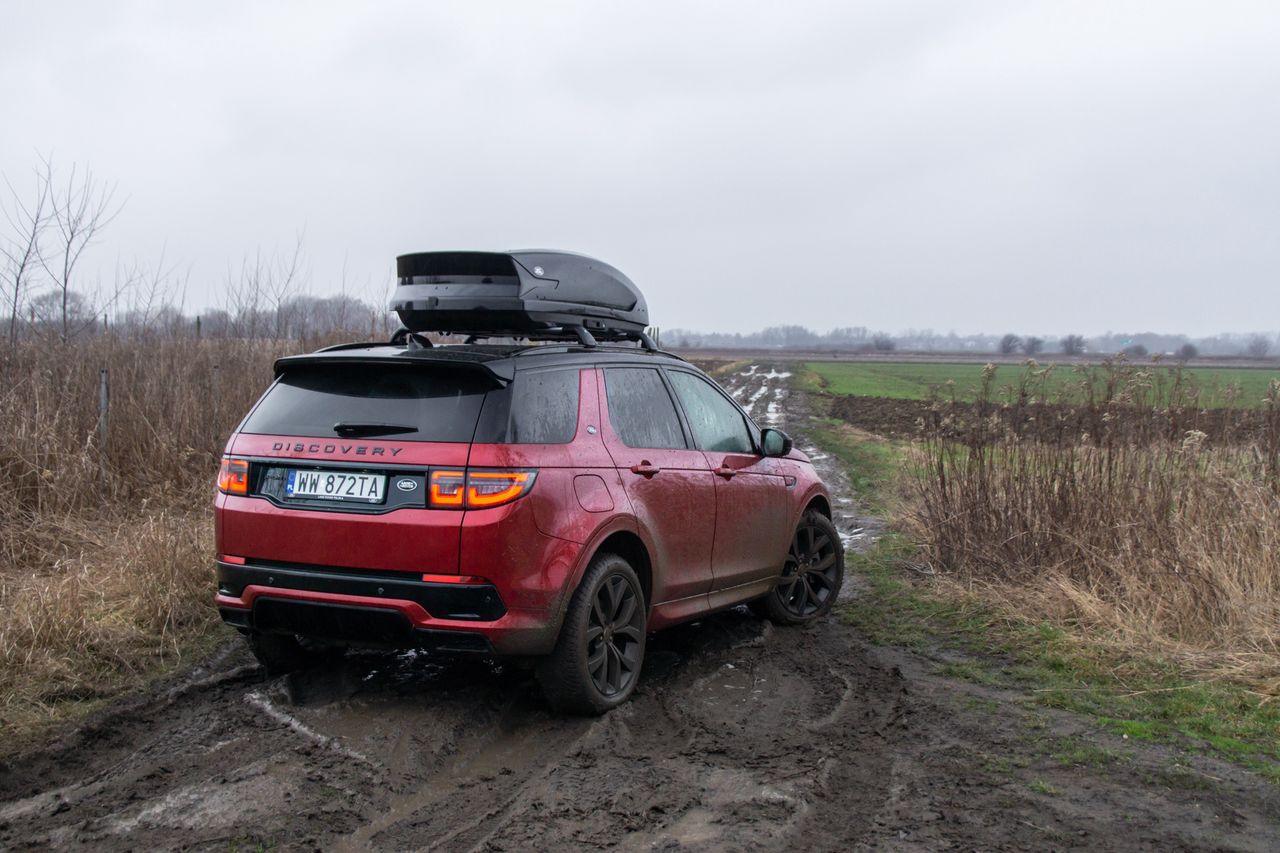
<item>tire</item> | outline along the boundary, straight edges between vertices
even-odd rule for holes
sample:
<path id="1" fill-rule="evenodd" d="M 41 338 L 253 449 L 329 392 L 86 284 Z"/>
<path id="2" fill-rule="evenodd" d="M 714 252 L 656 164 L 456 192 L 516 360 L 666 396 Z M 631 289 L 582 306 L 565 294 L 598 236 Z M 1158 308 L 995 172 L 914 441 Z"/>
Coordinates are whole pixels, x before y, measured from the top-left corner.
<path id="1" fill-rule="evenodd" d="M 339 647 L 317 645 L 300 640 L 296 635 L 270 633 L 250 632 L 246 637 L 251 650 L 262 667 L 271 675 L 281 675 L 335 660 L 345 651 Z"/>
<path id="2" fill-rule="evenodd" d="M 618 706 L 628 699 L 639 679 L 645 650 L 647 607 L 639 579 L 630 564 L 620 556 L 606 553 L 595 557 L 571 600 L 554 651 L 539 663 L 538 678 L 547 701 L 556 712 L 584 715 L 598 715 Z"/>
<path id="3" fill-rule="evenodd" d="M 838 531 L 830 519 L 811 509 L 803 515 L 792 540 L 782 572 L 773 591 L 749 603 L 750 609 L 758 615 L 780 625 L 795 625 L 809 623 L 826 615 L 835 603 L 843 580 L 844 564 L 844 549 Z"/>

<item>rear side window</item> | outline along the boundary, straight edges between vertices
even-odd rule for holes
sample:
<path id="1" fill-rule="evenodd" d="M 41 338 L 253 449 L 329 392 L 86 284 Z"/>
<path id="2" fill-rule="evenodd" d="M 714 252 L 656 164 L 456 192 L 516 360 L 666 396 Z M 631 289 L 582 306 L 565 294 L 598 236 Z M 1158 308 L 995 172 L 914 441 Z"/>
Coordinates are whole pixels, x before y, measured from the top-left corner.
<path id="1" fill-rule="evenodd" d="M 511 443 L 532 444 L 562 444 L 571 442 L 576 432 L 579 404 L 579 370 L 558 370 L 522 371 L 513 384 L 509 435 Z"/>
<path id="2" fill-rule="evenodd" d="M 636 448 L 674 448 L 683 449 L 687 447 L 674 404 L 657 370 L 650 368 L 612 368 L 605 371 L 606 393 L 610 422 L 625 446 Z"/>
<path id="3" fill-rule="evenodd" d="M 360 428 L 359 438 L 444 442 L 471 442 L 486 393 L 494 386 L 482 376 L 466 371 L 398 365 L 353 364 L 323 364 L 290 368 L 272 387 L 242 426 L 243 433 L 324 437 L 343 437 L 333 428 L 340 423 Z M 396 428 L 379 433 L 381 426 Z"/>
<path id="4" fill-rule="evenodd" d="M 669 371 L 668 375 L 684 409 L 691 430 L 700 449 L 708 451 L 732 453 L 753 453 L 754 449 L 750 433 L 742 413 L 721 392 L 701 377 L 682 371 Z"/>

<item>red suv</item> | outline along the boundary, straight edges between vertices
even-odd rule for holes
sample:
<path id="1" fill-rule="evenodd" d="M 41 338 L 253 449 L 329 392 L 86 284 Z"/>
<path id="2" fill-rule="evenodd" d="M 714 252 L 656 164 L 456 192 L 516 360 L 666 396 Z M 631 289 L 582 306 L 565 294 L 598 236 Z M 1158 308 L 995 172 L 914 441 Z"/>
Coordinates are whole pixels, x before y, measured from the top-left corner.
<path id="1" fill-rule="evenodd" d="M 404 329 L 390 343 L 346 345 L 279 360 L 276 380 L 230 438 L 220 470 L 216 503 L 218 607 L 224 621 L 240 629 L 267 670 L 286 672 L 350 644 L 538 657 L 539 680 L 557 710 L 596 714 L 626 701 L 641 670 L 647 632 L 741 603 L 782 624 L 803 623 L 824 615 L 835 601 L 843 575 L 843 552 L 826 491 L 808 460 L 780 430 L 760 429 L 718 385 L 683 359 L 648 347 L 598 343 L 589 332 L 570 343 L 435 346 Z"/>

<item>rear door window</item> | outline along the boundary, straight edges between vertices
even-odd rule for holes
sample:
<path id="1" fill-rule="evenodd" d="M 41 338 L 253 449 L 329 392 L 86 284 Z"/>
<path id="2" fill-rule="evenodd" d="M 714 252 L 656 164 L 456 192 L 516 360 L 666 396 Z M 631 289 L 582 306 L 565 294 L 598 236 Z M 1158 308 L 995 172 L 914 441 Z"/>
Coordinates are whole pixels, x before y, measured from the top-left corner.
<path id="1" fill-rule="evenodd" d="M 513 384 L 509 433 L 511 443 L 530 444 L 562 444 L 571 442 L 576 432 L 579 403 L 579 371 L 575 369 L 521 371 Z"/>
<path id="2" fill-rule="evenodd" d="M 253 434 L 340 437 L 334 426 L 340 423 L 360 428 L 360 438 L 440 442 L 471 442 L 485 396 L 495 385 L 484 376 L 469 371 L 389 364 L 319 364 L 291 367 L 270 389 L 246 420 L 241 431 Z M 395 428 L 380 432 L 382 426 Z"/>
<path id="3" fill-rule="evenodd" d="M 699 449 L 706 451 L 733 453 L 754 453 L 754 447 L 746 419 L 734 404 L 709 382 L 698 376 L 682 371 L 668 371 L 668 375 L 684 409 L 689 425 Z"/>
<path id="4" fill-rule="evenodd" d="M 605 371 L 606 394 L 610 423 L 624 445 L 634 448 L 686 449 L 687 445 L 675 406 L 657 370 L 652 368 L 610 368 Z"/>

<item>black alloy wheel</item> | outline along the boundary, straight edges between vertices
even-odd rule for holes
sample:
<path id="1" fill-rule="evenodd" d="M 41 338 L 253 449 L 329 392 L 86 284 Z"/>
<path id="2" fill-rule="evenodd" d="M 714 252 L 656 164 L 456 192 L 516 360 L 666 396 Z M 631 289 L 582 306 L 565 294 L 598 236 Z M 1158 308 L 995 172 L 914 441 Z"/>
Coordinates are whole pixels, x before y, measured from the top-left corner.
<path id="1" fill-rule="evenodd" d="M 782 575 L 778 582 L 778 595 L 788 613 L 800 619 L 816 614 L 838 590 L 840 574 L 837 562 L 842 550 L 839 546 L 839 540 L 809 519 L 799 526 L 793 539 Z"/>
<path id="2" fill-rule="evenodd" d="M 606 697 L 612 697 L 628 690 L 638 675 L 643 657 L 644 617 L 640 603 L 640 594 L 623 574 L 612 574 L 599 586 L 592 605 L 586 634 L 587 650 L 587 667 L 596 688 Z"/>
<path id="3" fill-rule="evenodd" d="M 780 624 L 798 624 L 812 621 L 828 612 L 836 600 L 843 580 L 844 548 L 838 532 L 831 520 L 817 511 L 808 511 L 802 518 L 792 539 L 782 570 L 772 591 L 751 604 L 753 611 Z"/>
<path id="4" fill-rule="evenodd" d="M 616 554 L 602 553 L 596 555 L 570 601 L 554 650 L 538 664 L 538 677 L 549 704 L 559 712 L 589 715 L 601 714 L 625 702 L 636 687 L 642 667 L 646 641 L 647 607 L 639 577 L 627 560 Z"/>

